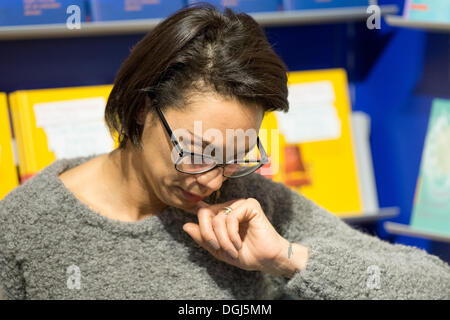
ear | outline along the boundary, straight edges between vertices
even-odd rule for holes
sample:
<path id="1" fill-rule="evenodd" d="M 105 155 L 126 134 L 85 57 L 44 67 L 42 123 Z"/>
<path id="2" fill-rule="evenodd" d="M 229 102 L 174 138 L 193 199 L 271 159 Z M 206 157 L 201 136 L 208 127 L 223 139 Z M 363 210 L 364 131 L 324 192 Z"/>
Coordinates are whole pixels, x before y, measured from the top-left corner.
<path id="1" fill-rule="evenodd" d="M 145 97 L 144 105 L 141 106 L 138 111 L 136 117 L 136 121 L 138 125 L 144 126 L 146 122 L 147 118 L 147 116 L 151 116 L 151 114 L 152 113 L 148 112 L 150 104 L 150 100 L 148 96 Z"/>
<path id="2" fill-rule="evenodd" d="M 145 107 L 141 107 L 138 111 L 136 118 L 137 124 L 144 126 L 147 116 L 146 108 Z"/>

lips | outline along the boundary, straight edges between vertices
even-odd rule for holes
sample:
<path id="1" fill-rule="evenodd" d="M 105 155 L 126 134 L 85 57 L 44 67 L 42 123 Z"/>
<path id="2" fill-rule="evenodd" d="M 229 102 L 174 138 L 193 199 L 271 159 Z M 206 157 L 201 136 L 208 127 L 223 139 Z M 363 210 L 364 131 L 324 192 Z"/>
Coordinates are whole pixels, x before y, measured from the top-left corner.
<path id="1" fill-rule="evenodd" d="M 189 201 L 196 202 L 200 201 L 206 197 L 204 196 L 198 196 L 194 194 L 188 192 L 183 189 L 180 188 L 180 189 L 182 192 L 184 197 Z"/>

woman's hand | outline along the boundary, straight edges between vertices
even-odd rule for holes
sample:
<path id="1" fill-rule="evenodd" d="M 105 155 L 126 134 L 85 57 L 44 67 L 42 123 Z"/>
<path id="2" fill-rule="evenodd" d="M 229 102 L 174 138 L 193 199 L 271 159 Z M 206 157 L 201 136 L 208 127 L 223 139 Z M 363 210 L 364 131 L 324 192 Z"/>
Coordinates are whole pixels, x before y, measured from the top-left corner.
<path id="1" fill-rule="evenodd" d="M 283 275 L 289 277 L 297 270 L 301 270 L 306 264 L 307 254 L 307 249 L 297 244 L 293 248 L 294 255 L 291 259 L 287 258 L 289 241 L 283 238 L 275 229 L 267 218 L 258 201 L 252 198 L 235 200 L 220 204 L 210 205 L 201 201 L 196 212 L 190 212 L 198 215 L 199 225 L 192 223 L 186 223 L 183 228 L 196 242 L 200 246 L 207 250 L 216 258 L 245 270 L 252 271 L 256 270 L 275 275 Z M 229 206 L 233 210 L 225 215 L 224 206 Z"/>

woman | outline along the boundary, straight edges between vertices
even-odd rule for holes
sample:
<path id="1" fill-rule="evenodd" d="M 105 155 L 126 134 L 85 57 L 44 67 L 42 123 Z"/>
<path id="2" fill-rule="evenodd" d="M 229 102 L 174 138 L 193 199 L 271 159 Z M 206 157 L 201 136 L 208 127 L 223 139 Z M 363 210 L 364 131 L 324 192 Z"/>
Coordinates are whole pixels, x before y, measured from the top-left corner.
<path id="1" fill-rule="evenodd" d="M 110 153 L 94 157 L 58 160 L 8 195 L 0 204 L 0 280 L 5 298 L 16 299 L 269 299 L 280 298 L 287 294 L 294 298 L 331 299 L 371 299 L 450 298 L 450 270 L 447 264 L 435 257 L 415 248 L 390 244 L 352 229 L 338 218 L 281 184 L 270 181 L 254 171 L 267 162 L 264 147 L 255 136 L 236 148 L 226 130 L 258 132 L 265 112 L 275 110 L 288 111 L 286 68 L 267 41 L 263 31 L 250 16 L 227 11 L 223 14 L 209 6 L 194 6 L 180 11 L 164 21 L 138 43 L 120 69 L 106 107 L 105 118 L 112 132 L 119 140 L 120 146 Z M 205 152 L 213 144 L 214 152 Z M 211 129 L 216 135 L 204 134 Z"/>

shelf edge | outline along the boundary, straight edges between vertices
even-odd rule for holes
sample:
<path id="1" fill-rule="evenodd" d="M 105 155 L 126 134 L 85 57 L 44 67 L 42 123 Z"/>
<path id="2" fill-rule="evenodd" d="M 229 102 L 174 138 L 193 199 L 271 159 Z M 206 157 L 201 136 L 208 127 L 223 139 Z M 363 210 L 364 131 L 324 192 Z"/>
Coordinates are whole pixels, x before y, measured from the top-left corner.
<path id="1" fill-rule="evenodd" d="M 450 242 L 450 236 L 441 235 L 430 232 L 415 229 L 408 225 L 401 224 L 389 221 L 384 223 L 384 227 L 386 231 L 393 234 L 417 237 L 442 242 Z"/>
<path id="2" fill-rule="evenodd" d="M 347 223 L 363 223 L 376 222 L 380 220 L 397 217 L 399 213 L 399 207 L 387 207 L 385 208 L 381 208 L 375 213 L 369 213 L 371 214 L 366 213 L 362 215 L 358 216 L 340 217 L 341 219 Z"/>
<path id="3" fill-rule="evenodd" d="M 0 27 L 0 40 L 15 40 L 38 39 L 97 36 L 108 35 L 138 34 L 148 32 L 164 19 L 162 18 L 156 18 L 152 19 L 128 20 L 93 22 L 83 22 L 80 29 L 75 29 L 71 30 L 67 29 L 65 24 L 28 25 L 18 26 L 10 26 Z M 368 14 L 365 7 L 355 7 L 353 8 L 340 8 L 290 11 L 255 13 L 249 13 L 262 27 L 292 25 L 318 24 L 327 23 L 360 20 L 367 18 Z M 398 7 L 395 5 L 380 6 L 382 15 L 398 13 Z"/>
<path id="4" fill-rule="evenodd" d="M 450 23 L 441 22 L 421 21 L 410 20 L 406 19 L 401 16 L 391 15 L 386 15 L 385 17 L 386 23 L 392 26 L 406 28 L 429 31 L 438 32 L 450 32 Z"/>

